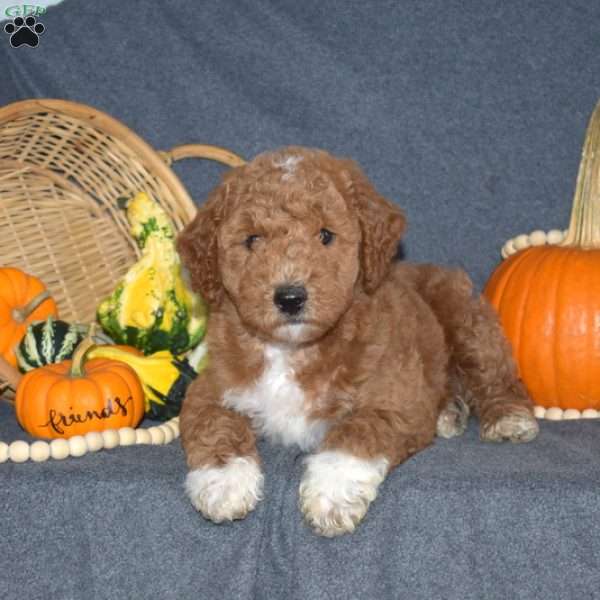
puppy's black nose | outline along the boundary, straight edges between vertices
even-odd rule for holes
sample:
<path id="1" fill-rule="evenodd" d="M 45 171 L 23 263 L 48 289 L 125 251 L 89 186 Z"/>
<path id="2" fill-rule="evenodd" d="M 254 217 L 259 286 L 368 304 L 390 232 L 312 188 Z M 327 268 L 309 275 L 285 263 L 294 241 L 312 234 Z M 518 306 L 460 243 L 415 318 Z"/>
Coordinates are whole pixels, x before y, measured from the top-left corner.
<path id="1" fill-rule="evenodd" d="M 287 315 L 292 316 L 297 314 L 301 311 L 305 304 L 307 299 L 307 294 L 306 289 L 302 286 L 282 286 L 277 288 L 274 295 L 274 302 L 281 312 Z"/>

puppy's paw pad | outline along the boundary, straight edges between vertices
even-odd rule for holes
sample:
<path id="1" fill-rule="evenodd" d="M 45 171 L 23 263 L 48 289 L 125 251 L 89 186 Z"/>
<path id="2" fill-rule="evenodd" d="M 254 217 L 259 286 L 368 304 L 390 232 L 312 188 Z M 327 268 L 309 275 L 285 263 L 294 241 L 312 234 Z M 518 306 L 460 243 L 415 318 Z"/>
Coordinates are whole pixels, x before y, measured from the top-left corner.
<path id="1" fill-rule="evenodd" d="M 480 434 L 481 440 L 488 441 L 500 442 L 506 440 L 514 442 L 528 442 L 536 438 L 539 432 L 539 426 L 537 421 L 531 412 L 524 408 L 520 409 L 516 409 L 506 414 L 499 416 L 495 421 L 482 424 Z"/>
<path id="2" fill-rule="evenodd" d="M 462 399 L 458 399 L 448 404 L 442 411 L 438 417 L 436 432 L 439 437 L 450 438 L 463 434 L 467 426 L 469 414 L 469 407 Z"/>
<path id="3" fill-rule="evenodd" d="M 307 458 L 307 467 L 300 486 L 300 507 L 309 525 L 318 533 L 327 537 L 332 537 L 346 533 L 352 532 L 365 515 L 370 504 L 376 497 L 378 487 L 383 480 L 388 469 L 388 461 L 384 459 L 363 460 L 339 451 L 326 451 Z"/>
<path id="4" fill-rule="evenodd" d="M 187 493 L 194 507 L 206 518 L 216 523 L 235 520 L 243 518 L 256 507 L 257 503 L 262 499 L 263 483 L 264 478 L 256 461 L 252 458 L 237 457 L 232 459 L 223 467 L 209 467 L 197 469 L 189 472 L 186 479 L 185 485 Z"/>

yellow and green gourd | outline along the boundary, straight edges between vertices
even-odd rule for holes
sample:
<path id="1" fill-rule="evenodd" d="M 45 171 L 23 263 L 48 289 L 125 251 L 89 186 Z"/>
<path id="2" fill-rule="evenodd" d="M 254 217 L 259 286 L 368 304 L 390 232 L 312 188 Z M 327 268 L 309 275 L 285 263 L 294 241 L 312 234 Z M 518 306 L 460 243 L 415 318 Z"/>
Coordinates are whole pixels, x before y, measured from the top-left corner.
<path id="1" fill-rule="evenodd" d="M 137 356 L 121 348 L 110 345 L 97 345 L 88 354 L 88 358 L 101 358 L 124 362 L 132 368 L 138 376 L 143 387 L 145 399 L 145 412 L 147 417 L 157 420 L 168 420 L 178 415 L 188 386 L 205 367 L 207 363 L 206 345 L 202 343 L 185 356 L 175 356 L 168 350 L 159 351 L 147 356 Z"/>
<path id="2" fill-rule="evenodd" d="M 200 297 L 191 290 L 183 279 L 181 263 L 175 247 L 175 233 L 169 218 L 159 205 L 144 192 L 140 192 L 127 203 L 127 215 L 131 232 L 143 255 L 129 270 L 111 295 L 100 303 L 97 312 L 97 318 L 105 332 L 118 343 L 135 346 L 147 354 L 167 349 L 176 356 L 197 346 L 205 332 L 207 313 L 206 305 Z"/>

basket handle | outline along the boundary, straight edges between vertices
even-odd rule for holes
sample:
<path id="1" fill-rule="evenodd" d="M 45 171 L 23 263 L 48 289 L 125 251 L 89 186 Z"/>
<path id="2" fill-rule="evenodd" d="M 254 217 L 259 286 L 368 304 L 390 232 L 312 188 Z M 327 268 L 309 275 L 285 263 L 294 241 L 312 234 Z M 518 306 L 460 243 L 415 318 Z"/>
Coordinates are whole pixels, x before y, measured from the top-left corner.
<path id="1" fill-rule="evenodd" d="M 221 147 L 201 144 L 186 144 L 174 147 L 170 150 L 166 151 L 160 151 L 159 154 L 166 164 L 169 166 L 176 161 L 188 158 L 197 158 L 213 160 L 227 165 L 231 167 L 235 167 L 243 165 L 246 161 L 234 153 Z"/>

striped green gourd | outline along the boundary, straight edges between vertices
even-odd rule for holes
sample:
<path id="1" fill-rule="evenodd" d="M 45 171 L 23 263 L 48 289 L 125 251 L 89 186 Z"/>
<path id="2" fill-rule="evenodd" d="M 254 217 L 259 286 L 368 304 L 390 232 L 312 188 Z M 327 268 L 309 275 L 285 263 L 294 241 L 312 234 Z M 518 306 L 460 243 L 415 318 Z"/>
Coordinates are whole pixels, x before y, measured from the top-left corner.
<path id="1" fill-rule="evenodd" d="M 71 358 L 77 345 L 87 334 L 89 326 L 85 324 L 70 323 L 49 316 L 45 321 L 37 321 L 29 325 L 23 338 L 15 350 L 18 367 L 25 372 L 47 364 L 57 363 Z M 113 344 L 111 338 L 98 331 L 93 337 L 98 344 Z"/>
<path id="2" fill-rule="evenodd" d="M 22 371 L 29 371 L 44 365 L 58 362 L 71 358 L 75 348 L 84 336 L 79 325 L 68 323 L 50 316 L 44 321 L 39 321 L 29 325 L 24 336 L 15 351 L 18 365 Z"/>

